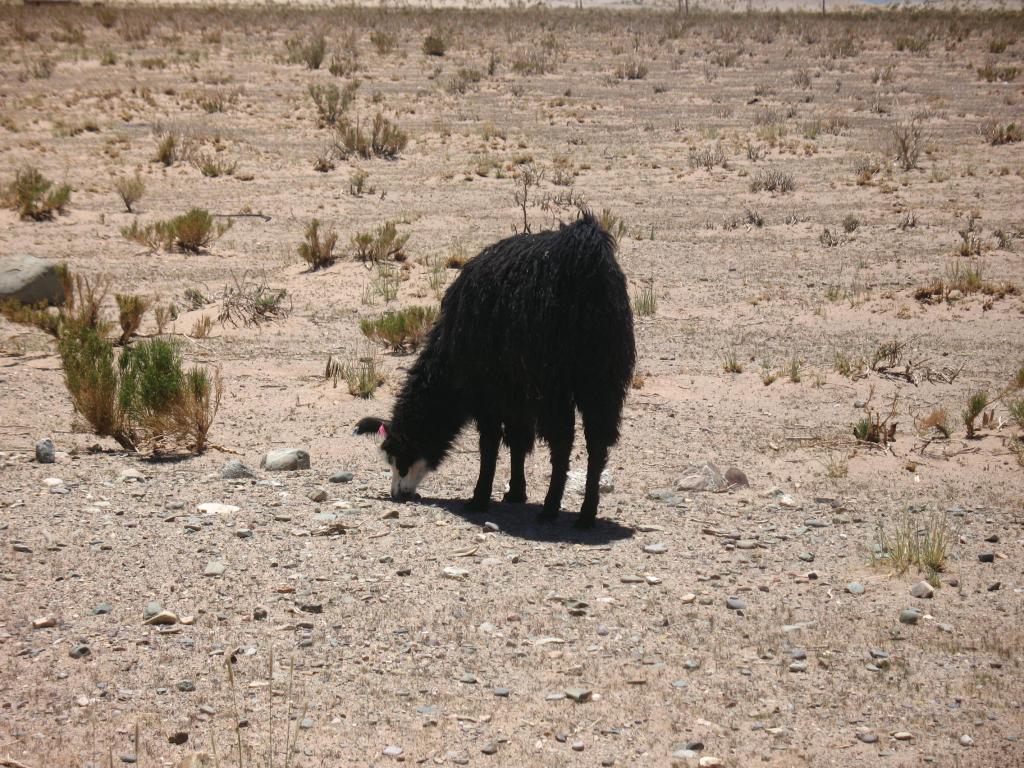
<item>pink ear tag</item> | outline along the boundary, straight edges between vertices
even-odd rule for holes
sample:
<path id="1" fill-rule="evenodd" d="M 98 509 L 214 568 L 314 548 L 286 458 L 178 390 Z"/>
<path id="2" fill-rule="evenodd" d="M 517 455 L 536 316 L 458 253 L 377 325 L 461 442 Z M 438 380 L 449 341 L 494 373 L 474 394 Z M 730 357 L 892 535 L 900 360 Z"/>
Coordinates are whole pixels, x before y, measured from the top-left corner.
<path id="1" fill-rule="evenodd" d="M 377 435 L 382 438 L 387 438 L 387 431 L 384 425 L 382 423 L 378 430 Z"/>

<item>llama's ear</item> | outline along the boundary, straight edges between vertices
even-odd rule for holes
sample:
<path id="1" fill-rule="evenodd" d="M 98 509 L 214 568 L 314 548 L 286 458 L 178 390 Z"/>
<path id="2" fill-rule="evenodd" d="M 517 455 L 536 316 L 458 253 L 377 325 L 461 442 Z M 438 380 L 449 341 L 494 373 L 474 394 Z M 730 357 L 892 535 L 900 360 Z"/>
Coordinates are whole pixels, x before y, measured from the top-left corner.
<path id="1" fill-rule="evenodd" d="M 390 430 L 390 422 L 376 417 L 365 417 L 358 422 L 353 432 L 353 435 L 362 435 L 373 434 L 383 438 L 386 438 Z"/>

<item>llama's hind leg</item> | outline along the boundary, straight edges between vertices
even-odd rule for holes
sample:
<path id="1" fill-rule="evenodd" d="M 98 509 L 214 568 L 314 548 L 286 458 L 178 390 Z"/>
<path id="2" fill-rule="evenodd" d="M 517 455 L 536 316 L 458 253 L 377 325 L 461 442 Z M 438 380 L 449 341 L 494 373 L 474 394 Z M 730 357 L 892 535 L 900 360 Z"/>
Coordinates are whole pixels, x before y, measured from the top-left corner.
<path id="1" fill-rule="evenodd" d="M 577 527 L 588 528 L 595 524 L 599 501 L 600 477 L 606 465 L 610 446 L 616 442 L 618 437 L 618 420 L 621 406 L 616 405 L 614 399 L 604 402 L 591 402 L 591 398 L 583 397 L 579 403 L 583 420 L 588 456 L 587 474 L 584 498 L 579 517 L 576 523 Z"/>
<path id="2" fill-rule="evenodd" d="M 551 474 L 550 483 L 539 519 L 543 521 L 552 521 L 557 517 L 564 492 L 574 435 L 574 409 L 570 402 L 563 411 L 555 417 L 553 424 L 547 425 L 543 435 L 549 444 L 551 460 Z"/>
<path id="3" fill-rule="evenodd" d="M 503 501 L 507 503 L 525 503 L 527 499 L 525 472 L 525 457 L 533 448 L 534 438 L 532 426 L 525 426 L 521 424 L 510 425 L 506 423 L 505 432 L 505 441 L 509 445 L 511 456 L 511 474 L 508 491 L 503 495 Z"/>
<path id="4" fill-rule="evenodd" d="M 492 423 L 478 423 L 479 436 L 480 469 L 477 483 L 472 497 L 465 505 L 466 510 L 476 512 L 481 512 L 486 510 L 490 502 L 500 440 L 500 427 L 498 422 Z"/>

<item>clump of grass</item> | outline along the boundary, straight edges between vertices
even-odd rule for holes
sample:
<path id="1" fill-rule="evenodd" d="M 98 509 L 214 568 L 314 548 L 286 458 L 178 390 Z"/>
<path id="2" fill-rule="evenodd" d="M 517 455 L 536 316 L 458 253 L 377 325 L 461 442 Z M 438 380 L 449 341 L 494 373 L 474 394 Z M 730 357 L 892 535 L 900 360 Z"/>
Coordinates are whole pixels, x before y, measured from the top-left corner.
<path id="1" fill-rule="evenodd" d="M 946 515 L 941 513 L 935 513 L 923 519 L 913 517 L 909 511 L 902 514 L 890 529 L 883 521 L 879 520 L 875 544 L 871 553 L 871 561 L 874 566 L 888 568 L 899 574 L 905 573 L 912 567 L 925 575 L 928 582 L 933 586 L 939 586 L 938 575 L 946 569 L 950 552 L 957 539 L 957 534 Z"/>
<path id="2" fill-rule="evenodd" d="M 653 276 L 643 283 L 634 295 L 634 311 L 638 317 L 649 317 L 654 316 L 657 310 L 657 298 L 655 290 L 655 282 Z"/>
<path id="3" fill-rule="evenodd" d="M 615 76 L 621 80 L 640 80 L 645 78 L 648 73 L 648 66 L 643 60 L 635 57 L 631 57 L 617 66 Z"/>
<path id="4" fill-rule="evenodd" d="M 428 35 L 424 40 L 422 46 L 423 52 L 428 56 L 443 57 L 447 51 L 447 43 L 441 35 L 435 32 Z"/>
<path id="5" fill-rule="evenodd" d="M 53 182 L 45 178 L 39 170 L 31 166 L 16 171 L 14 180 L 7 186 L 6 205 L 16 211 L 22 220 L 33 220 L 37 221 L 52 220 L 56 215 L 65 213 L 71 197 L 71 187 L 65 184 L 54 187 Z"/>
<path id="6" fill-rule="evenodd" d="M 309 93 L 318 111 L 318 126 L 323 127 L 334 127 L 342 115 L 348 108 L 354 99 L 360 84 L 358 80 L 351 80 L 341 90 L 334 84 L 321 85 L 315 84 L 309 86 Z"/>
<path id="7" fill-rule="evenodd" d="M 158 137 L 158 141 L 157 148 L 154 160 L 165 166 L 170 166 L 179 160 L 182 154 L 182 139 L 179 133 L 173 130 L 162 132 Z"/>
<path id="8" fill-rule="evenodd" d="M 854 170 L 856 182 L 860 187 L 869 184 L 875 175 L 879 173 L 881 169 L 881 165 L 875 158 L 863 156 L 854 161 Z"/>
<path id="9" fill-rule="evenodd" d="M 626 235 L 627 228 L 623 219 L 607 208 L 603 208 L 598 217 L 598 221 L 602 228 L 614 237 L 617 241 Z"/>
<path id="10" fill-rule="evenodd" d="M 792 175 L 774 168 L 765 168 L 758 170 L 750 184 L 750 191 L 755 192 L 766 191 L 784 193 L 793 191 L 795 188 L 795 183 Z"/>
<path id="11" fill-rule="evenodd" d="M 145 182 L 136 170 L 134 176 L 130 177 L 126 176 L 118 178 L 115 182 L 115 189 L 125 207 L 126 211 L 130 213 L 133 212 L 133 207 L 141 198 L 145 192 Z"/>
<path id="12" fill-rule="evenodd" d="M 398 43 L 397 35 L 387 30 L 381 29 L 375 29 L 370 35 L 370 41 L 380 55 L 386 55 L 392 52 Z"/>
<path id="13" fill-rule="evenodd" d="M 190 163 L 206 177 L 213 178 L 233 175 L 237 169 L 238 161 L 233 159 L 223 157 L 216 152 L 197 151 L 192 153 Z"/>
<path id="14" fill-rule="evenodd" d="M 307 38 L 297 37 L 286 40 L 287 57 L 290 62 L 303 64 L 307 69 L 316 70 L 320 68 L 326 52 L 326 38 L 321 34 L 316 34 Z"/>
<path id="15" fill-rule="evenodd" d="M 995 62 L 989 61 L 984 66 L 977 69 L 978 77 L 988 82 L 1011 82 L 1016 79 L 1020 71 L 1018 67 L 1010 66 L 998 66 Z"/>
<path id="16" fill-rule="evenodd" d="M 360 331 L 370 340 L 397 351 L 405 349 L 414 350 L 419 348 L 437 317 L 439 310 L 435 307 L 414 306 L 386 313 L 376 318 L 365 318 L 360 321 Z"/>
<path id="17" fill-rule="evenodd" d="M 393 160 L 408 145 L 408 135 L 378 111 L 367 131 L 360 119 L 354 123 L 344 118 L 339 118 L 336 133 L 336 151 L 340 157 L 345 158 L 355 155 L 367 159 L 378 157 Z"/>
<path id="18" fill-rule="evenodd" d="M 993 146 L 1019 142 L 1024 140 L 1024 127 L 1020 124 L 1015 122 L 1001 123 L 995 120 L 989 120 L 982 126 L 981 133 L 985 140 Z"/>
<path id="19" fill-rule="evenodd" d="M 141 324 L 142 318 L 150 306 L 150 302 L 141 296 L 124 294 L 116 294 L 115 299 L 118 307 L 119 323 L 122 331 L 119 341 L 121 345 L 127 344 L 132 336 L 136 334 Z"/>
<path id="20" fill-rule="evenodd" d="M 332 229 L 323 234 L 320 233 L 321 222 L 315 218 L 310 221 L 305 230 L 304 241 L 298 247 L 299 255 L 309 264 L 312 272 L 331 265 L 335 261 L 334 250 L 338 236 Z"/>
<path id="21" fill-rule="evenodd" d="M 711 171 L 716 165 L 727 169 L 727 158 L 724 150 L 721 144 L 716 144 L 714 148 L 707 148 L 691 149 L 688 154 L 688 164 L 692 169 L 701 168 Z"/>
<path id="22" fill-rule="evenodd" d="M 369 173 L 362 169 L 356 168 L 351 174 L 349 178 L 349 192 L 352 196 L 359 197 L 365 194 L 373 194 L 375 191 L 374 187 L 368 183 Z"/>
<path id="23" fill-rule="evenodd" d="M 832 233 L 829 227 L 824 227 L 822 232 L 819 236 L 819 242 L 826 247 L 833 247 L 838 246 L 841 242 L 840 237 Z"/>
<path id="24" fill-rule="evenodd" d="M 404 261 L 404 248 L 410 236 L 409 234 L 399 234 L 395 222 L 387 221 L 371 232 L 357 233 L 352 239 L 352 245 L 354 257 L 363 262 L 382 262 L 389 259 L 397 261 Z"/>
<path id="25" fill-rule="evenodd" d="M 180 347 L 176 342 L 166 339 L 149 339 L 124 352 L 119 361 L 118 409 L 131 428 L 135 445 L 158 453 L 176 447 L 184 447 L 199 454 L 207 447 L 207 437 L 220 404 L 222 387 L 219 371 L 211 375 L 205 369 L 194 367 L 186 371 L 182 367 Z"/>
<path id="26" fill-rule="evenodd" d="M 966 430 L 966 435 L 968 439 L 974 439 L 976 436 L 976 420 L 985 414 L 985 410 L 990 406 L 991 402 L 987 391 L 981 390 L 971 393 L 968 397 L 965 407 L 961 414 Z"/>
<path id="27" fill-rule="evenodd" d="M 795 355 L 791 357 L 787 366 L 786 372 L 789 379 L 792 383 L 800 383 L 802 376 L 802 368 L 803 362 Z"/>
<path id="28" fill-rule="evenodd" d="M 997 283 L 985 279 L 983 263 L 966 258 L 958 258 L 951 265 L 947 266 L 943 277 L 934 279 L 914 291 L 914 298 L 925 303 L 951 302 L 960 297 L 978 293 L 998 299 L 1018 293 L 1018 288 L 1014 283 L 1007 281 Z"/>
<path id="29" fill-rule="evenodd" d="M 162 249 L 167 250 L 177 248 L 185 252 L 197 253 L 207 248 L 231 228 L 231 220 L 217 223 L 209 212 L 204 209 L 193 208 L 183 214 L 166 221 L 159 221 L 146 225 L 140 225 L 136 220 L 130 225 L 121 229 L 122 236 L 153 251 Z"/>
<path id="30" fill-rule="evenodd" d="M 924 125 L 921 119 L 916 117 L 906 120 L 899 120 L 889 127 L 888 137 L 891 151 L 905 171 L 917 168 L 924 145 L 925 137 Z"/>
<path id="31" fill-rule="evenodd" d="M 734 349 L 730 349 L 727 353 L 723 362 L 723 370 L 727 373 L 733 373 L 735 374 L 742 373 L 743 369 L 742 363 L 740 362 Z"/>
<path id="32" fill-rule="evenodd" d="M 372 397 L 377 388 L 387 380 L 382 371 L 380 357 L 376 350 L 370 347 L 359 357 L 352 361 L 345 361 L 335 360 L 332 356 L 328 357 L 324 375 L 325 380 L 332 382 L 333 386 L 337 387 L 339 381 L 344 380 L 351 395 L 365 399 Z"/>
<path id="33" fill-rule="evenodd" d="M 848 214 L 843 221 L 843 228 L 846 233 L 853 233 L 859 228 L 861 221 L 855 214 Z"/>
<path id="34" fill-rule="evenodd" d="M 111 437 L 125 449 L 136 450 L 136 441 L 118 399 L 118 375 L 114 355 L 113 345 L 94 328 L 80 326 L 68 329 L 60 338 L 59 349 L 65 382 L 76 412 L 87 422 L 95 434 L 102 437 Z"/>

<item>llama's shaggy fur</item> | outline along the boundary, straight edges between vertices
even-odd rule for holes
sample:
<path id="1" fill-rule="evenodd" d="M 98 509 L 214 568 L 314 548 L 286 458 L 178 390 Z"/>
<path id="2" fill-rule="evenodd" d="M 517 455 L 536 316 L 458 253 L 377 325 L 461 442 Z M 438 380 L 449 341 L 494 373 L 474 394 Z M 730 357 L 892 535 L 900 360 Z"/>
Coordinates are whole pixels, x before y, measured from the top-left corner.
<path id="1" fill-rule="evenodd" d="M 607 461 L 608 448 L 618 441 L 622 404 L 632 378 L 635 356 L 633 321 L 626 281 L 616 261 L 614 238 L 587 212 L 573 223 L 554 231 L 516 235 L 488 247 L 468 263 L 444 295 L 439 316 L 398 397 L 391 420 L 362 419 L 356 433 L 378 433 L 385 437 L 382 446 L 394 470 L 393 494 L 415 490 L 402 479 L 424 473 L 410 470 L 422 459 L 430 470 L 440 465 L 461 429 L 472 420 L 479 430 L 480 474 L 469 508 L 483 511 L 490 501 L 499 443 L 503 440 L 511 449 L 512 475 L 505 502 L 526 501 L 524 462 L 538 434 L 550 446 L 552 474 L 541 517 L 556 517 L 563 496 L 574 433 L 575 407 L 581 412 L 588 453 L 588 473 L 579 524 L 592 525 L 597 514 L 599 477 Z"/>

